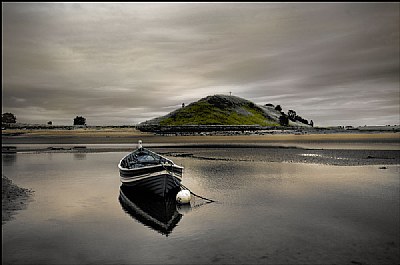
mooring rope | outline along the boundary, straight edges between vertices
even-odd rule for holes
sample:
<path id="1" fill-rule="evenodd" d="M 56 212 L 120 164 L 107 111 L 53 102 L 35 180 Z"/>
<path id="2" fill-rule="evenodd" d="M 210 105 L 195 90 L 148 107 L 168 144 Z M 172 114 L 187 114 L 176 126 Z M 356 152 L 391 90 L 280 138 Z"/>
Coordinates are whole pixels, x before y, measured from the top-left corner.
<path id="1" fill-rule="evenodd" d="M 182 188 L 186 189 L 187 190 L 193 195 L 196 197 L 200 198 L 207 201 L 211 203 L 212 202 L 217 202 L 214 200 L 212 200 L 201 196 L 196 194 L 193 192 L 188 188 L 182 184 L 181 183 L 177 183 L 177 182 L 174 177 L 172 171 L 168 170 L 164 164 L 162 164 L 164 169 L 171 175 L 172 175 L 173 179 L 174 182 Z"/>
<path id="2" fill-rule="evenodd" d="M 212 202 L 216 202 L 216 201 L 206 198 L 196 194 L 190 190 L 190 189 L 186 187 L 182 184 L 180 184 L 181 188 L 183 188 L 187 190 L 189 190 L 189 192 L 195 196 L 207 201 Z"/>

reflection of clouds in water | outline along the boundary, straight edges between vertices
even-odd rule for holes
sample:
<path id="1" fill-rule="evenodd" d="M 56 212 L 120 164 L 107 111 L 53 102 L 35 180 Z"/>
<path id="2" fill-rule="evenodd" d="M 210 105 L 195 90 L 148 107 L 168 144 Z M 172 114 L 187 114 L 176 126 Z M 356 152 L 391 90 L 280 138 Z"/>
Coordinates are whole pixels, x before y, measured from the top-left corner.
<path id="1" fill-rule="evenodd" d="M 74 160 L 86 160 L 86 153 L 74 153 Z"/>
<path id="2" fill-rule="evenodd" d="M 225 253 L 230 256 L 220 256 L 219 263 L 232 263 L 233 259 L 245 263 L 262 263 L 261 256 L 273 253 L 266 261 L 277 263 L 288 260 L 288 263 L 313 259 L 320 263 L 340 263 L 347 254 L 351 259 L 379 263 L 379 259 L 395 264 L 398 250 L 393 244 L 389 246 L 384 242 L 399 242 L 397 230 L 399 219 L 398 213 L 399 189 L 397 172 L 400 166 L 391 166 L 386 170 L 380 170 L 375 166 L 344 167 L 298 163 L 240 162 L 212 161 L 178 157 L 172 160 L 186 168 L 182 183 L 197 194 L 218 201 L 187 213 L 179 211 L 183 216 L 168 238 L 137 221 L 123 210 L 118 200 L 120 183 L 116 164 L 125 152 L 87 153 L 87 160 L 75 162 L 72 154 L 67 152 L 54 152 L 50 162 L 46 153 L 32 154 L 19 154 L 14 166 L 5 168 L 4 173 L 17 181 L 23 187 L 34 188 L 36 200 L 16 220 L 3 227 L 6 235 L 4 239 L 4 263 L 22 263 L 28 260 L 36 264 L 74 263 L 79 262 L 96 264 L 113 263 L 118 256 L 118 263 L 125 264 L 135 263 L 144 264 L 178 263 L 183 260 L 190 260 L 198 254 L 197 263 L 207 264 L 219 253 Z M 226 176 L 222 184 L 238 182 L 230 185 L 221 185 L 220 178 L 214 178 L 219 174 L 239 171 L 245 173 L 247 169 L 254 170 L 238 178 Z M 333 155 L 337 152 L 302 150 L 295 154 L 306 153 Z M 214 172 L 220 163 L 224 165 L 223 170 L 209 175 L 201 175 L 200 172 Z M 242 149 L 242 155 L 253 155 L 254 149 Z M 364 152 L 363 156 L 371 155 L 377 157 L 380 153 Z M 70 255 L 53 255 L 58 249 Z M 282 243 L 291 245 L 282 252 Z M 234 190 L 229 187 L 240 185 L 240 189 Z M 280 155 L 290 150 L 275 151 Z M 328 237 L 334 244 L 325 244 Z M 244 177 L 250 181 L 241 185 Z M 30 249 L 16 253 L 15 249 Z M 262 153 L 276 150 L 258 150 Z M 368 250 L 360 254 L 360 249 Z"/>
<path id="3" fill-rule="evenodd" d="M 17 159 L 17 154 L 15 153 L 5 153 L 7 154 L 2 154 L 2 161 L 4 166 L 10 166 L 14 165 Z"/>

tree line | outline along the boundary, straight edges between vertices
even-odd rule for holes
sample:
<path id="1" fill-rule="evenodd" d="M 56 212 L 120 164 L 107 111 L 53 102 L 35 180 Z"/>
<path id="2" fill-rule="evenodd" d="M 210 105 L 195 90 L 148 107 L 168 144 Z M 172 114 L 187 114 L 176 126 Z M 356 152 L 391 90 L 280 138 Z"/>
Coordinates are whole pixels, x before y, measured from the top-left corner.
<path id="1" fill-rule="evenodd" d="M 296 121 L 309 125 L 313 127 L 314 124 L 312 120 L 310 120 L 310 122 L 306 119 L 302 118 L 301 116 L 297 115 L 296 111 L 292 110 L 288 110 L 288 113 L 286 114 L 282 111 L 282 107 L 279 105 L 278 104 L 275 108 L 275 110 L 279 111 L 281 114 L 280 119 L 279 117 L 279 122 L 281 126 L 288 126 L 289 124 L 289 120 L 293 121 L 291 122 L 296 122 Z"/>
<path id="2" fill-rule="evenodd" d="M 2 114 L 2 124 L 15 124 L 17 121 L 16 115 L 12 113 L 7 112 Z M 73 120 L 73 125 L 86 125 L 86 118 L 85 118 L 82 116 L 76 116 Z M 47 123 L 48 125 L 52 125 L 52 121 L 48 121 Z"/>

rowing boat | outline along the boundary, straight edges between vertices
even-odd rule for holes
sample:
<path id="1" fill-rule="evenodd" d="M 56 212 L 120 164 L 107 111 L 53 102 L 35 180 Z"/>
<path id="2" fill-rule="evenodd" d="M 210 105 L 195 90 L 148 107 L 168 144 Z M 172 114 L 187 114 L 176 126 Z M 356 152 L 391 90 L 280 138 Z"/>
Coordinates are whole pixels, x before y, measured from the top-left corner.
<path id="1" fill-rule="evenodd" d="M 119 171 L 122 184 L 148 191 L 157 196 L 164 197 L 173 192 L 176 192 L 180 190 L 180 183 L 182 179 L 183 167 L 177 165 L 171 160 L 143 147 L 141 141 L 140 141 L 137 149 L 123 157 L 118 164 Z"/>

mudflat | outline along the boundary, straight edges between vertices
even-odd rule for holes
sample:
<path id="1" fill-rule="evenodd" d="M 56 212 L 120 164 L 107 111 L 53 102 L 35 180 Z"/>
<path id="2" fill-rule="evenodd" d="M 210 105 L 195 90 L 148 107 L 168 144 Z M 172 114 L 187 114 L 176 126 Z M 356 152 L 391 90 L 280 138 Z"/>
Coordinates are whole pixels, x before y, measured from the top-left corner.
<path id="1" fill-rule="evenodd" d="M 33 194 L 33 190 L 19 187 L 13 183 L 10 179 L 3 175 L 2 178 L 2 224 L 13 219 L 13 215 L 16 214 L 16 211 L 25 209 Z"/>
<path id="2" fill-rule="evenodd" d="M 262 144 L 287 142 L 288 143 L 325 143 L 346 144 L 350 142 L 357 143 L 381 143 L 390 145 L 394 144 L 398 146 L 390 147 L 397 150 L 400 145 L 400 132 L 380 132 L 376 133 L 366 132 L 351 132 L 347 133 L 326 131 L 328 132 L 310 133 L 304 132 L 301 134 L 282 132 L 275 132 L 259 134 L 252 133 L 237 135 L 158 135 L 151 133 L 142 132 L 132 128 L 99 129 L 81 128 L 83 129 L 67 130 L 6 130 L 2 131 L 2 137 L 3 145 L 12 144 L 114 144 L 129 144 L 136 143 L 139 139 L 146 143 L 166 143 L 170 144 L 177 143 L 235 143 L 242 144 L 251 143 Z"/>

